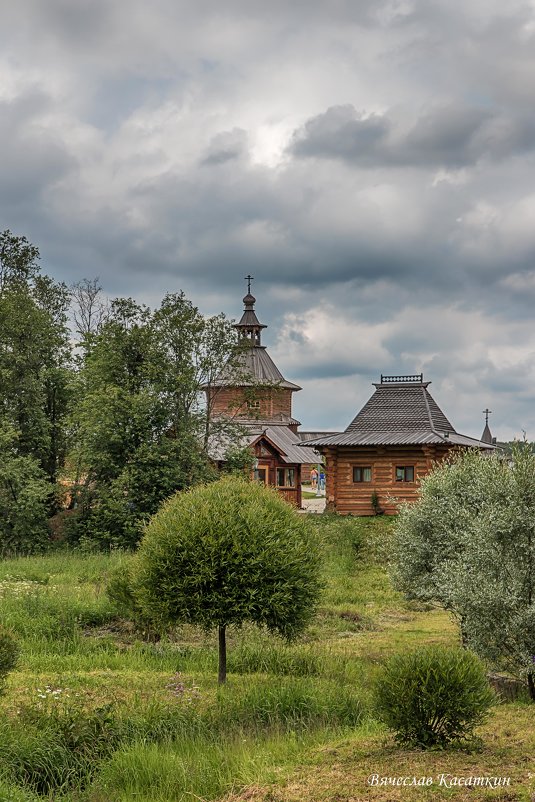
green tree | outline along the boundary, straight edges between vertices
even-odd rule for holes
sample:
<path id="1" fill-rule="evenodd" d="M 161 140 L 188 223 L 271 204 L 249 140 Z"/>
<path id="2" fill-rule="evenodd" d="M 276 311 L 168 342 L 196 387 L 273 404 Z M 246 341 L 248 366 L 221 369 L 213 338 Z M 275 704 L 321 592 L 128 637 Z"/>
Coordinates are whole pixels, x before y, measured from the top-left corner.
<path id="1" fill-rule="evenodd" d="M 240 427 L 235 426 L 228 416 L 219 419 L 213 415 L 213 403 L 221 388 L 213 384 L 224 368 L 238 377 L 251 379 L 243 367 L 241 357 L 247 345 L 239 340 L 232 323 L 222 314 L 206 317 L 181 293 L 166 295 L 160 307 L 154 314 L 154 328 L 156 333 L 160 360 L 159 386 L 166 396 L 166 405 L 172 415 L 172 425 L 177 431 L 181 431 L 182 423 L 194 417 L 204 452 L 208 452 L 211 438 L 236 439 L 241 432 Z"/>
<path id="2" fill-rule="evenodd" d="M 495 455 L 482 457 L 478 451 L 472 450 L 456 454 L 422 480 L 418 503 L 402 505 L 396 522 L 395 567 L 394 575 L 397 586 L 410 598 L 428 602 L 437 602 L 446 609 L 453 610 L 454 603 L 450 596 L 451 588 L 445 574 L 449 576 L 450 566 L 461 557 L 474 522 L 482 513 L 489 501 L 490 484 L 494 486 L 494 476 L 505 477 L 508 471 L 507 463 Z M 504 483 L 502 496 L 505 500 L 507 494 Z"/>
<path id="3" fill-rule="evenodd" d="M 498 667 L 527 680 L 531 698 L 535 699 L 535 456 L 527 444 L 517 443 L 509 460 L 496 455 L 461 454 L 451 462 L 440 467 L 422 483 L 420 502 L 404 507 L 398 520 L 395 577 L 398 586 L 410 596 L 438 603 L 459 617 L 465 644 Z"/>
<path id="4" fill-rule="evenodd" d="M 47 521 L 51 490 L 44 473 L 35 459 L 27 455 L 21 456 L 18 452 L 18 436 L 14 429 L 8 424 L 0 422 L 0 555 L 4 557 L 20 554 L 29 554 L 43 550 L 49 544 L 49 531 Z"/>
<path id="5" fill-rule="evenodd" d="M 39 249 L 34 246 L 23 236 L 17 236 L 7 229 L 0 233 L 0 294 L 8 288 L 17 285 L 26 286 L 39 274 Z"/>
<path id="6" fill-rule="evenodd" d="M 65 417 L 67 409 L 71 369 L 67 313 L 69 294 L 65 286 L 39 274 L 39 251 L 23 237 L 17 237 L 5 230 L 0 236 L 0 415 L 19 432 L 17 447 L 20 453 L 37 460 L 51 483 L 55 482 L 65 456 Z"/>
<path id="7" fill-rule="evenodd" d="M 238 626 L 250 622 L 289 639 L 296 637 L 312 618 L 321 589 L 319 548 L 304 520 L 271 489 L 241 478 L 227 476 L 211 484 L 194 488 L 170 498 L 148 524 L 136 558 L 133 574 L 133 596 L 145 616 L 163 626 L 184 622 L 194 623 L 207 631 L 218 629 L 219 651 L 219 683 L 226 681 L 226 628 L 231 625 Z"/>
<path id="8" fill-rule="evenodd" d="M 74 445 L 69 459 L 80 491 L 78 495 L 79 513 L 72 537 L 97 539 L 103 544 L 134 545 L 140 535 L 140 523 L 157 510 L 162 501 L 174 492 L 215 476 L 206 451 L 206 432 L 211 430 L 202 390 L 210 376 L 228 360 L 237 346 L 235 332 L 224 317 L 204 318 L 182 293 L 165 296 L 160 307 L 154 312 L 126 298 L 113 301 L 97 329 L 86 332 L 71 419 Z"/>

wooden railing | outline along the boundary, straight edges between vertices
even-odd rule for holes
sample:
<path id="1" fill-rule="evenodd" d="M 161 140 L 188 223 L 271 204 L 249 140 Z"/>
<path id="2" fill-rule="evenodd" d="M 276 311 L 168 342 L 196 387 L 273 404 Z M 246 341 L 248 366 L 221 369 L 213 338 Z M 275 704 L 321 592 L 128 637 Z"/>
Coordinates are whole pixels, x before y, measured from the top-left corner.
<path id="1" fill-rule="evenodd" d="M 276 488 L 284 500 L 294 506 L 299 506 L 298 488 Z"/>

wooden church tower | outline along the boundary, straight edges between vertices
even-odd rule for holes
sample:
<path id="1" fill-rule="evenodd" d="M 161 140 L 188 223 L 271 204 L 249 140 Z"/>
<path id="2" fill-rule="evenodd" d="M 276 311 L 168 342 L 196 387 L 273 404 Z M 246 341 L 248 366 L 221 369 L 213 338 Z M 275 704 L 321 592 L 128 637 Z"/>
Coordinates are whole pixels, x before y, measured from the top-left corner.
<path id="1" fill-rule="evenodd" d="M 286 380 L 271 358 L 262 342 L 262 331 L 267 327 L 258 320 L 255 310 L 256 299 L 251 293 L 251 276 L 247 276 L 248 290 L 243 300 L 244 308 L 240 321 L 235 324 L 242 348 L 235 363 L 226 367 L 207 390 L 212 415 L 231 418 L 238 425 L 243 434 L 235 444 L 239 447 L 249 446 L 255 455 L 254 478 L 276 488 L 285 500 L 297 508 L 301 508 L 301 470 L 303 464 L 308 464 L 315 459 L 311 450 L 303 447 L 297 431 L 300 422 L 292 417 L 292 394 L 302 388 Z M 211 451 L 212 458 L 222 466 L 229 443 L 213 443 Z"/>
<path id="2" fill-rule="evenodd" d="M 238 363 L 224 370 L 212 385 L 210 402 L 213 415 L 231 415 L 236 419 L 253 419 L 283 423 L 297 429 L 299 422 L 292 418 L 292 396 L 294 392 L 301 390 L 300 386 L 286 380 L 273 361 L 261 341 L 263 329 L 268 328 L 258 320 L 255 310 L 256 298 L 250 293 L 250 283 L 253 277 L 247 276 L 248 291 L 243 299 L 244 309 L 241 319 L 235 326 L 238 332 L 243 349 L 238 358 Z"/>

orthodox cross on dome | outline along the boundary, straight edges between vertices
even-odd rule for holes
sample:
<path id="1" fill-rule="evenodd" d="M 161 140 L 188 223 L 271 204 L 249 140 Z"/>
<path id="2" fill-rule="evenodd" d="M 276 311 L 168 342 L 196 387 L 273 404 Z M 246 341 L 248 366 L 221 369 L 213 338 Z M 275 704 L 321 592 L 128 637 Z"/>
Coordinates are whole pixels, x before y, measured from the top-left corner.
<path id="1" fill-rule="evenodd" d="M 493 444 L 493 439 L 488 423 L 489 418 L 489 414 L 491 414 L 491 410 L 487 408 L 482 412 L 485 414 L 485 427 L 481 437 L 481 441 L 488 444 Z"/>
<path id="2" fill-rule="evenodd" d="M 250 275 L 249 275 L 245 277 L 245 279 L 248 283 L 248 294 L 252 293 L 251 292 L 251 281 L 255 278 Z"/>

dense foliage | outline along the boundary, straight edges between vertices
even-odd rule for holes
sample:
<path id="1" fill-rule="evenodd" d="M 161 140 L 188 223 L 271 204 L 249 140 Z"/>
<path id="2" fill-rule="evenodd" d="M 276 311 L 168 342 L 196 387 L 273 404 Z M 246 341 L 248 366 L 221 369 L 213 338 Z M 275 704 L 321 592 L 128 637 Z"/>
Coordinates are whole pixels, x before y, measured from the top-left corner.
<path id="1" fill-rule="evenodd" d="M 51 486 L 37 460 L 29 455 L 20 455 L 18 448 L 18 437 L 13 427 L 0 423 L 0 556 L 5 557 L 20 553 L 27 554 L 43 550 L 48 544 L 49 539 L 48 516 L 50 505 Z"/>
<path id="2" fill-rule="evenodd" d="M 422 482 L 421 497 L 417 505 L 403 507 L 397 524 L 396 579 L 398 586 L 411 597 L 438 603 L 459 617 L 464 642 L 495 665 L 527 680 L 531 696 L 535 700 L 535 455 L 529 446 L 518 442 L 508 460 L 497 454 L 483 456 L 473 453 L 466 453 L 441 466 Z"/>
<path id="3" fill-rule="evenodd" d="M 377 680 L 375 691 L 376 708 L 380 719 L 396 733 L 396 740 L 404 745 L 425 747 L 446 746 L 452 742 L 463 740 L 470 736 L 475 726 L 484 720 L 495 698 L 488 684 L 483 666 L 475 655 L 469 651 L 432 646 L 421 648 L 411 653 L 395 655 L 387 662 Z"/>
<path id="4" fill-rule="evenodd" d="M 51 484 L 55 482 L 65 456 L 66 417 L 69 393 L 70 357 L 67 313 L 69 298 L 66 286 L 39 274 L 39 251 L 24 238 L 15 236 L 8 230 L 0 234 L 0 424 L 13 428 L 17 433 L 17 450 L 19 454 L 36 460 Z"/>
<path id="5" fill-rule="evenodd" d="M 98 332 L 89 334 L 83 342 L 84 354 L 76 385 L 75 400 L 71 417 L 73 436 L 72 465 L 76 472 L 77 486 L 75 493 L 78 509 L 70 534 L 71 540 L 90 540 L 106 546 L 134 547 L 141 535 L 141 524 L 154 514 L 163 500 L 175 492 L 216 477 L 207 457 L 208 439 L 215 425 L 200 402 L 204 388 L 238 348 L 235 332 L 222 316 L 207 319 L 181 294 L 166 296 L 160 308 L 153 312 L 129 299 L 114 300 Z"/>
<path id="6" fill-rule="evenodd" d="M 23 237 L 17 237 L 7 230 L 0 234 L 0 554 L 29 553 L 45 547 L 49 539 L 47 519 L 56 509 L 55 485 L 65 457 L 66 445 L 66 418 L 69 396 L 70 358 L 67 322 L 68 293 L 65 286 L 41 275 L 39 271 L 39 251 Z"/>
<path id="7" fill-rule="evenodd" d="M 40 273 L 38 249 L 24 238 L 5 231 L 0 234 L 0 454 L 3 468 L 0 474 L 0 552 L 32 553 L 47 544 L 50 535 L 46 521 L 68 502 L 72 510 L 65 532 L 71 543 L 87 542 L 100 547 L 132 547 L 139 541 L 142 525 L 167 497 L 179 490 L 216 477 L 207 454 L 212 437 L 225 436 L 230 446 L 240 432 L 228 422 L 215 420 L 204 393 L 224 366 L 239 368 L 241 348 L 231 323 L 221 315 L 206 318 L 182 293 L 167 295 L 155 311 L 128 299 L 105 300 L 97 279 L 80 281 L 70 289 Z M 69 317 L 77 333 L 73 336 L 68 327 Z"/>
<path id="8" fill-rule="evenodd" d="M 179 622 L 195 623 L 207 631 L 217 628 L 219 632 L 220 681 L 224 681 L 226 674 L 226 651 L 225 630 L 230 625 L 239 626 L 248 621 L 289 639 L 300 633 L 312 617 L 320 590 L 320 557 L 318 547 L 303 519 L 273 491 L 260 484 L 229 476 L 218 481 L 177 495 L 166 502 L 147 527 L 137 555 L 133 578 L 133 595 L 145 615 L 163 626 Z"/>

